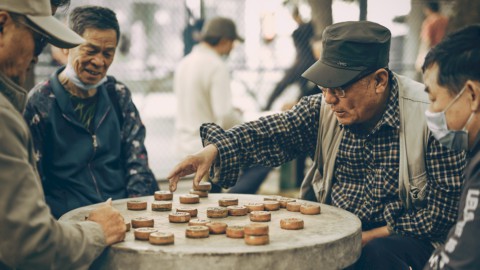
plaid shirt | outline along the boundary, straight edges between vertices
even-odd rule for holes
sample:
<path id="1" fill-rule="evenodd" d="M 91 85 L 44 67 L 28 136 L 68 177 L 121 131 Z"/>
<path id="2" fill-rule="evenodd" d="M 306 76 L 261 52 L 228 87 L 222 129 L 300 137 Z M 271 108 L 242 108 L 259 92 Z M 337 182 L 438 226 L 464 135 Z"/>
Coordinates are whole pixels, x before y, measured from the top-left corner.
<path id="1" fill-rule="evenodd" d="M 449 229 L 455 222 L 463 178 L 463 170 L 465 166 L 465 153 L 452 151 L 441 146 L 433 137 L 429 138 L 425 159 L 428 178 L 426 195 L 428 204 L 425 208 L 412 212 L 406 212 L 398 194 L 399 160 L 399 121 L 398 86 L 395 76 L 391 76 L 391 92 L 385 112 L 373 130 L 365 134 L 360 133 L 346 126 L 337 157 L 333 186 L 330 199 L 331 204 L 356 214 L 366 229 L 387 224 L 390 229 L 399 234 L 434 240 L 443 240 Z M 278 166 L 297 157 L 300 153 L 306 153 L 313 157 L 316 145 L 318 129 L 318 122 L 322 96 L 316 95 L 304 98 L 290 111 L 261 118 L 225 131 L 215 124 L 205 124 L 200 128 L 204 145 L 215 144 L 219 151 L 219 158 L 212 173 L 217 172 L 218 183 L 225 187 L 234 186 L 240 169 L 257 163 L 266 166 Z"/>

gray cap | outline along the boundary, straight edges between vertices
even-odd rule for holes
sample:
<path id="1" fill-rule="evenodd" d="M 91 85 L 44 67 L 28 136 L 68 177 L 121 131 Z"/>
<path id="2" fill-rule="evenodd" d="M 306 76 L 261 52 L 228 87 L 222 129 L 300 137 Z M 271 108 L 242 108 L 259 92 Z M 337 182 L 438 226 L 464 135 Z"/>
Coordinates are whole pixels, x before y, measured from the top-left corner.
<path id="1" fill-rule="evenodd" d="M 354 22 L 345 22 L 334 24 L 326 28 L 323 33 L 322 38 L 323 49 L 321 58 L 302 74 L 303 77 L 318 85 L 330 88 L 339 87 L 354 81 L 367 74 L 381 68 L 388 67 L 391 35 L 390 31 L 382 25 L 367 21 L 356 21 Z"/>
<path id="2" fill-rule="evenodd" d="M 207 23 L 203 27 L 201 33 L 201 38 L 203 39 L 206 37 L 212 37 L 225 38 L 233 40 L 238 40 L 242 42 L 245 40 L 237 34 L 235 23 L 231 19 L 222 17 L 216 17 L 206 22 Z"/>
<path id="3" fill-rule="evenodd" d="M 0 10 L 4 10 L 24 15 L 41 31 L 48 37 L 48 42 L 60 48 L 70 48 L 75 47 L 84 42 L 83 38 L 70 29 L 64 24 L 52 16 L 50 0 L 0 0 Z"/>

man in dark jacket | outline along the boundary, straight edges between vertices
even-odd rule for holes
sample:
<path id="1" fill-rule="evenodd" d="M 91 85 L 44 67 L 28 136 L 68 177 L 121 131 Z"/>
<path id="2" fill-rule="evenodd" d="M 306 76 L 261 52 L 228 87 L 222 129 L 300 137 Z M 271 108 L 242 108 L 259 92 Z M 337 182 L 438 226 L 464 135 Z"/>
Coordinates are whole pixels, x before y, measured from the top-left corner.
<path id="1" fill-rule="evenodd" d="M 480 23 L 462 29 L 450 35 L 427 54 L 422 69 L 424 73 L 424 80 L 431 104 L 426 114 L 428 126 L 434 135 L 445 147 L 469 150 L 470 158 L 465 173 L 465 180 L 460 202 L 457 222 L 450 231 L 446 243 L 435 251 L 424 269 L 480 269 L 480 242 L 478 238 L 480 230 L 480 210 L 479 206 L 480 192 L 480 73 L 479 65 L 480 61 Z"/>
<path id="2" fill-rule="evenodd" d="M 58 70 L 46 81 L 36 86 L 30 94 L 26 110 L 24 115 L 33 135 L 39 170 L 48 203 L 54 216 L 58 218 L 67 211 L 86 205 L 102 202 L 109 198 L 115 199 L 151 195 L 159 188 L 149 167 L 147 153 L 144 145 L 145 129 L 127 87 L 106 74 L 109 67 L 113 61 L 120 34 L 119 26 L 114 12 L 107 8 L 90 6 L 75 8 L 70 15 L 70 27 L 87 41 L 78 47 L 68 51 L 68 65 Z"/>

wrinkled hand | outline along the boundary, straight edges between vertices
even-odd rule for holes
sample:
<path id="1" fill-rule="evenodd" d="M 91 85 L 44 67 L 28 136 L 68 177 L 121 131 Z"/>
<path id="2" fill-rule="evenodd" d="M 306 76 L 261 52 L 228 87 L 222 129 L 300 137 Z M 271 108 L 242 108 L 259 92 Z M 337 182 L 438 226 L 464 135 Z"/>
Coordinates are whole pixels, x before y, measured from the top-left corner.
<path id="1" fill-rule="evenodd" d="M 218 150 L 212 143 L 195 154 L 187 156 L 185 159 L 175 166 L 175 168 L 171 171 L 167 177 L 169 180 L 169 187 L 171 192 L 174 192 L 177 188 L 177 184 L 180 178 L 191 174 L 196 172 L 193 182 L 194 187 L 197 187 L 200 182 L 207 173 L 215 160 L 218 154 Z"/>
<path id="2" fill-rule="evenodd" d="M 124 240 L 126 232 L 126 227 L 124 219 L 118 210 L 112 207 L 112 203 L 111 199 L 108 199 L 105 204 L 90 212 L 88 220 L 96 222 L 100 224 L 104 233 L 105 239 L 107 245 L 111 245 Z"/>

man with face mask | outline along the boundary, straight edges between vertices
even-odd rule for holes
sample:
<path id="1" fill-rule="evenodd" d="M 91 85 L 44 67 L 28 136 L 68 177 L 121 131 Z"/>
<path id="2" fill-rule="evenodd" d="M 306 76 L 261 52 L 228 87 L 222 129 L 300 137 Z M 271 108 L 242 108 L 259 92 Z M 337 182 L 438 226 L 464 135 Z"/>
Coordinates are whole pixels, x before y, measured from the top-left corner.
<path id="1" fill-rule="evenodd" d="M 76 48 L 68 50 L 68 65 L 58 70 L 46 81 L 38 85 L 31 91 L 24 115 L 33 135 L 39 170 L 48 203 L 54 216 L 58 218 L 67 211 L 86 205 L 102 202 L 108 198 L 116 199 L 150 195 L 159 188 L 148 164 L 148 156 L 144 145 L 145 129 L 138 112 L 132 101 L 130 92 L 125 85 L 106 75 L 108 69 L 113 61 L 120 34 L 119 26 L 114 12 L 107 8 L 91 6 L 77 7 L 70 13 L 69 26 L 87 41 Z"/>
<path id="2" fill-rule="evenodd" d="M 469 151 L 469 161 L 465 173 L 466 178 L 461 197 L 457 223 L 451 230 L 445 244 L 436 250 L 424 269 L 480 269 L 480 243 L 479 239 L 480 225 L 480 209 L 479 205 L 480 195 L 480 46 L 480 24 L 465 27 L 451 34 L 428 53 L 422 68 L 424 74 L 425 90 L 428 94 L 431 103 L 426 113 L 428 127 L 436 138 L 446 147 L 454 149 L 464 149 Z"/>

